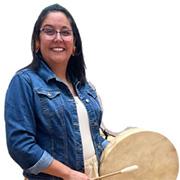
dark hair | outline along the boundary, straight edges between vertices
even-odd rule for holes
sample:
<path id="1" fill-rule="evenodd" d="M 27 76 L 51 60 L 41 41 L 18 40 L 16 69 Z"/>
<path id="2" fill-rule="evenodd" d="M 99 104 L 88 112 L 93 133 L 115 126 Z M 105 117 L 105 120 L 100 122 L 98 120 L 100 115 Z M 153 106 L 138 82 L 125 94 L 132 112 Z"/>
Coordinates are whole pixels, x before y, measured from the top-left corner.
<path id="1" fill-rule="evenodd" d="M 36 51 L 36 41 L 39 40 L 40 30 L 41 27 L 43 22 L 47 16 L 50 12 L 61 12 L 65 14 L 69 21 L 73 31 L 73 33 L 75 40 L 75 44 L 76 50 L 73 56 L 70 57 L 67 68 L 66 77 L 71 81 L 75 78 L 83 84 L 86 82 L 86 77 L 85 68 L 86 68 L 83 55 L 82 44 L 80 34 L 75 22 L 72 16 L 67 9 L 58 4 L 53 4 L 43 9 L 35 23 L 32 35 L 31 43 L 31 47 L 33 58 L 33 59 L 30 65 L 28 66 L 35 70 L 38 64 L 38 57 L 41 56 L 41 53 Z"/>

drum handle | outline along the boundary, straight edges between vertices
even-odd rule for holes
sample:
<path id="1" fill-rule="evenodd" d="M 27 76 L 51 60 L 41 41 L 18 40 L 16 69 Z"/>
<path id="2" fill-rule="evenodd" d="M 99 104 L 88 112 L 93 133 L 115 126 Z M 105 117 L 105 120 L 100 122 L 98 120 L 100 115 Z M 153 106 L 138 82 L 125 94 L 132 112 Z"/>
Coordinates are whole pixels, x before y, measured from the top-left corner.
<path id="1" fill-rule="evenodd" d="M 101 177 L 92 178 L 89 180 L 97 180 L 111 176 L 118 174 L 126 173 L 131 172 L 138 169 L 140 167 L 137 165 L 132 165 L 130 166 L 129 166 L 125 168 L 119 170 L 111 173 L 109 173 L 105 175 L 99 176 Z"/>
<path id="2" fill-rule="evenodd" d="M 117 133 L 113 132 L 106 128 L 103 122 L 102 121 L 100 128 L 103 133 L 105 137 L 106 140 L 108 137 L 109 136 L 115 137 L 120 133 Z"/>

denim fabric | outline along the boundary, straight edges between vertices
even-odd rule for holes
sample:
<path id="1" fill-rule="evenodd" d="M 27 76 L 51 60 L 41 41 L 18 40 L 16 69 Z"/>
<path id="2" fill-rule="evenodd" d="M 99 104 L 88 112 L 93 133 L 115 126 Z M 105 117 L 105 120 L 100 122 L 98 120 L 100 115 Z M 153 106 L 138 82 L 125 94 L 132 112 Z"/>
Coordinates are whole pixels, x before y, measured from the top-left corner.
<path id="1" fill-rule="evenodd" d="M 53 159 L 55 159 L 76 170 L 84 172 L 84 167 L 82 145 L 75 102 L 73 97 L 66 85 L 62 83 L 42 60 L 39 60 L 39 66 L 37 72 L 29 68 L 18 71 L 12 79 L 7 91 L 5 105 L 5 117 L 7 137 L 7 144 L 10 155 L 24 170 L 24 175 L 28 177 L 31 180 L 45 180 L 60 179 L 46 174 L 40 173 L 41 170 L 49 166 Z M 91 87 L 88 82 L 82 85 L 78 82 L 74 81 L 74 87 L 79 97 L 84 104 L 88 112 L 90 128 L 97 158 L 99 159 L 106 142 L 99 134 L 99 128 L 102 116 L 102 110 L 97 97 L 95 89 Z"/>

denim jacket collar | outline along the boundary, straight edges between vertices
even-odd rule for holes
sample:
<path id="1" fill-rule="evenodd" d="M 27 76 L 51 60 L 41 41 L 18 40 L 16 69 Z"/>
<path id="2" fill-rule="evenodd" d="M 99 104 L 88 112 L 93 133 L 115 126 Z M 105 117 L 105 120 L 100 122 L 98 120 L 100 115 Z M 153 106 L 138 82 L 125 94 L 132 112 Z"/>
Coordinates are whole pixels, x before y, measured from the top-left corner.
<path id="1" fill-rule="evenodd" d="M 57 76 L 55 74 L 48 66 L 44 61 L 45 60 L 39 59 L 38 58 L 38 62 L 39 68 L 38 66 L 39 70 L 38 68 L 38 73 L 41 77 L 41 78 L 47 82 L 48 82 L 52 79 L 57 79 Z"/>
<path id="2" fill-rule="evenodd" d="M 61 83 L 61 79 L 55 75 L 55 74 L 49 67 L 44 60 L 39 58 L 38 61 L 39 68 L 38 72 L 39 74 L 42 78 L 43 79 L 48 83 L 50 80 L 55 79 L 56 81 L 60 81 Z M 79 82 L 76 78 L 73 78 L 73 82 L 72 82 L 76 87 L 79 83 Z"/>

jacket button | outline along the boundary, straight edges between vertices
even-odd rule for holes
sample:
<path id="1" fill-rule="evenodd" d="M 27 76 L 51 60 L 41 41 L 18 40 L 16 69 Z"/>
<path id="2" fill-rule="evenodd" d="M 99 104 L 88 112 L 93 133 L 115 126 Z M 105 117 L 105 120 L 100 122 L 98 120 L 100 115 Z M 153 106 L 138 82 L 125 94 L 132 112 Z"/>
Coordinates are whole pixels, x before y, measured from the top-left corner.
<path id="1" fill-rule="evenodd" d="M 89 99 L 84 100 L 88 103 L 89 103 Z"/>
<path id="2" fill-rule="evenodd" d="M 49 92 L 46 94 L 49 96 L 51 96 L 51 93 Z"/>

